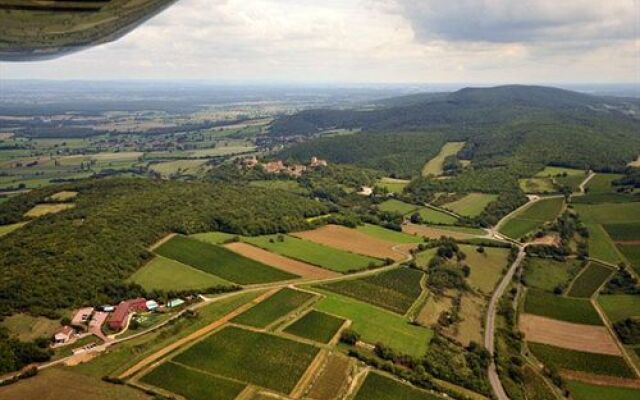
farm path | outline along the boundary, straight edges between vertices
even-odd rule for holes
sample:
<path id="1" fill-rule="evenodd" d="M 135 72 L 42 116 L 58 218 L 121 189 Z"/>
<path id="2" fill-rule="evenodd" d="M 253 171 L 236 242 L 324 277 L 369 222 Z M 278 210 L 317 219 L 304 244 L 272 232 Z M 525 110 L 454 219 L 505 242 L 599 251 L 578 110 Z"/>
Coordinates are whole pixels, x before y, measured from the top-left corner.
<path id="1" fill-rule="evenodd" d="M 526 246 L 520 246 L 518 255 L 513 263 L 494 292 L 488 307 L 485 328 L 485 336 L 484 345 L 491 355 L 495 356 L 495 330 L 496 310 L 500 300 L 511 281 L 516 271 L 526 257 Z M 498 375 L 495 360 L 493 360 L 489 367 L 488 374 L 491 386 L 495 395 L 498 400 L 510 400 L 506 393 Z"/>
<path id="2" fill-rule="evenodd" d="M 589 174 L 584 181 L 580 184 L 579 188 L 580 192 L 579 194 L 581 195 L 585 195 L 586 193 L 586 186 L 596 175 L 597 174 L 592 171 L 590 171 Z"/>

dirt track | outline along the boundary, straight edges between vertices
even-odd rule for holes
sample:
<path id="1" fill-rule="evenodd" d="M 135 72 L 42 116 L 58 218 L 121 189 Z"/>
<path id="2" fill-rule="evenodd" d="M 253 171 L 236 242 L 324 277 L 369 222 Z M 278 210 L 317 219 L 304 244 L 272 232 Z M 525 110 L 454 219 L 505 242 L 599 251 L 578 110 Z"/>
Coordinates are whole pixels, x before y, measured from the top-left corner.
<path id="1" fill-rule="evenodd" d="M 285 257 L 245 243 L 238 242 L 228 244 L 224 246 L 228 249 L 243 256 L 290 273 L 301 276 L 302 278 L 319 279 L 328 279 L 340 276 L 340 274 L 302 262 Z"/>
<path id="2" fill-rule="evenodd" d="M 575 324 L 546 318 L 528 314 L 522 314 L 520 317 L 520 329 L 525 335 L 525 340 L 537 343 L 547 344 L 572 350 L 587 352 L 620 356 L 621 352 L 616 343 L 605 327 Z"/>
<path id="3" fill-rule="evenodd" d="M 391 242 L 375 238 L 353 229 L 335 225 L 326 225 L 326 226 L 310 231 L 294 233 L 293 236 L 308 240 L 328 246 L 355 253 L 383 259 L 388 258 L 398 261 L 405 259 L 407 255 L 393 249 L 396 243 Z"/>

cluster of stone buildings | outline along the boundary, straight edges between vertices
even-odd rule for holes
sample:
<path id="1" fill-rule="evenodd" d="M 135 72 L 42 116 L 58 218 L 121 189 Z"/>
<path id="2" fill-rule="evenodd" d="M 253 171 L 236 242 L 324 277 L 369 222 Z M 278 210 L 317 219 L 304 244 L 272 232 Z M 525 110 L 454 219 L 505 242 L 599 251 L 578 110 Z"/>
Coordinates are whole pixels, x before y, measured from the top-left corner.
<path id="1" fill-rule="evenodd" d="M 328 161 L 320 159 L 316 157 L 312 157 L 308 165 L 298 164 L 289 165 L 280 160 L 270 161 L 262 164 L 255 156 L 241 160 L 241 164 L 243 168 L 250 169 L 260 167 L 267 173 L 272 174 L 282 174 L 294 177 L 299 177 L 308 170 L 328 166 Z"/>

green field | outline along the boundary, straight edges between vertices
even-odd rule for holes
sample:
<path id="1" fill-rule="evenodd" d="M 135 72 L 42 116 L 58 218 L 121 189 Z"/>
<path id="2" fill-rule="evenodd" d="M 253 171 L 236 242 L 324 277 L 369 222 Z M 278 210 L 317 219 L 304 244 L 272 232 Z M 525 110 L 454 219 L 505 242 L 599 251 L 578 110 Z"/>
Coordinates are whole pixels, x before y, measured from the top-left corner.
<path id="1" fill-rule="evenodd" d="M 596 259 L 614 264 L 618 264 L 622 259 L 619 251 L 611 240 L 604 228 L 600 225 L 596 224 L 587 224 L 586 226 L 589 232 L 588 247 L 589 245 L 589 255 Z"/>
<path id="2" fill-rule="evenodd" d="M 422 238 L 415 236 L 392 230 L 381 227 L 377 225 L 367 224 L 357 227 L 356 229 L 361 232 L 376 238 L 384 240 L 395 243 L 406 244 L 410 244 L 419 243 L 423 242 Z"/>
<path id="3" fill-rule="evenodd" d="M 640 245 L 626 245 L 618 244 L 618 248 L 633 267 L 638 274 L 640 274 Z"/>
<path id="4" fill-rule="evenodd" d="M 564 203 L 564 198 L 553 198 L 537 201 L 512 217 L 501 227 L 500 232 L 511 238 L 519 239 L 544 225 L 546 222 L 550 222 L 556 219 L 562 210 Z"/>
<path id="5" fill-rule="evenodd" d="M 238 236 L 238 235 L 231 234 L 222 232 L 209 232 L 205 233 L 195 234 L 188 237 L 195 239 L 208 243 L 218 245 L 224 244 L 229 241 Z"/>
<path id="6" fill-rule="evenodd" d="M 423 291 L 420 282 L 424 274 L 420 271 L 414 269 L 400 268 L 386 272 L 359 279 L 344 280 L 322 285 L 322 288 L 333 292 L 351 297 L 404 315 Z"/>
<path id="7" fill-rule="evenodd" d="M 393 199 L 391 199 L 383 202 L 378 205 L 379 209 L 384 212 L 394 213 L 404 215 L 412 213 L 422 207 L 418 206 Z"/>
<path id="8" fill-rule="evenodd" d="M 205 164 L 209 161 L 205 159 L 199 160 L 185 159 L 187 160 L 178 160 L 159 163 L 150 164 L 149 167 L 150 170 L 165 177 L 171 177 L 175 175 L 197 175 L 205 171 Z"/>
<path id="9" fill-rule="evenodd" d="M 461 245 L 460 249 L 465 253 L 467 257 L 465 261 L 472 270 L 468 278 L 470 285 L 485 293 L 492 293 L 496 285 L 508 263 L 508 259 L 510 251 L 508 249 L 498 248 L 486 247 L 484 253 L 479 253 L 476 246 Z"/>
<path id="10" fill-rule="evenodd" d="M 640 223 L 632 223 L 630 224 L 606 224 L 603 226 L 611 238 L 615 241 L 640 241 Z"/>
<path id="11" fill-rule="evenodd" d="M 552 178 L 529 178 L 525 179 L 519 179 L 519 185 L 522 191 L 526 193 L 546 194 L 558 192 L 558 188 L 554 184 Z"/>
<path id="12" fill-rule="evenodd" d="M 422 357 L 426 352 L 433 334 L 432 330 L 410 324 L 406 319 L 396 314 L 347 297 L 329 292 L 323 292 L 326 296 L 313 307 L 317 310 L 353 321 L 350 327 L 360 334 L 363 341 L 373 344 L 380 342 L 404 354 L 408 354 L 417 357 Z"/>
<path id="13" fill-rule="evenodd" d="M 457 223 L 458 219 L 444 212 L 440 211 L 428 207 L 424 207 L 417 210 L 422 219 L 424 223 L 439 225 L 452 225 Z"/>
<path id="14" fill-rule="evenodd" d="M 471 193 L 459 200 L 445 205 L 443 207 L 459 215 L 473 218 L 480 215 L 490 203 L 494 202 L 498 197 L 497 195 L 477 193 Z"/>
<path id="15" fill-rule="evenodd" d="M 181 236 L 176 236 L 156 250 L 157 254 L 183 263 L 208 273 L 216 275 L 224 279 L 240 284 L 256 284 L 295 279 L 297 276 L 265 265 L 241 256 L 224 248 Z"/>
<path id="16" fill-rule="evenodd" d="M 640 317 L 640 296 L 636 295 L 602 295 L 598 297 L 598 302 L 609 319 L 614 323 L 627 318 L 634 317 Z"/>
<path id="17" fill-rule="evenodd" d="M 634 202 L 632 203 L 604 204 L 585 205 L 587 204 L 578 204 L 574 205 L 575 209 L 579 212 L 583 222 L 590 224 L 619 224 L 640 222 L 640 202 Z"/>
<path id="18" fill-rule="evenodd" d="M 345 321 L 344 319 L 329 315 L 318 311 L 312 310 L 286 328 L 284 332 L 322 343 L 329 343 L 343 325 Z"/>
<path id="19" fill-rule="evenodd" d="M 536 177 L 559 177 L 563 175 L 570 176 L 585 176 L 586 172 L 583 170 L 568 168 L 548 166 L 543 170 L 536 174 Z"/>
<path id="20" fill-rule="evenodd" d="M 404 189 L 409 183 L 411 181 L 389 178 L 381 178 L 375 185 L 379 187 L 385 188 L 391 193 L 402 193 Z"/>
<path id="21" fill-rule="evenodd" d="M 566 286 L 582 268 L 581 262 L 577 261 L 573 261 L 559 262 L 551 259 L 535 258 L 528 258 L 525 265 L 524 278 L 527 286 L 552 292 L 557 287 L 561 285 Z"/>
<path id="22" fill-rule="evenodd" d="M 575 381 L 568 381 L 567 385 L 574 400 L 636 400 L 640 398 L 640 390 L 638 389 L 623 388 L 617 387 L 593 385 Z"/>
<path id="23" fill-rule="evenodd" d="M 606 375 L 627 378 L 633 378 L 636 376 L 626 363 L 622 357 L 569 350 L 548 345 L 535 343 L 529 343 L 528 345 L 532 353 L 541 361 L 547 365 L 562 369 L 566 369 L 602 375 Z"/>
<path id="24" fill-rule="evenodd" d="M 233 284 L 216 276 L 173 260 L 158 256 L 134 273 L 128 280 L 138 284 L 148 291 L 157 290 L 169 291 L 176 290 L 192 290 L 205 289 L 220 286 L 232 286 Z"/>
<path id="25" fill-rule="evenodd" d="M 442 148 L 439 154 L 435 157 L 427 162 L 422 171 L 422 176 L 426 176 L 433 175 L 438 176 L 443 173 L 443 167 L 445 159 L 450 156 L 455 155 L 463 149 L 465 145 L 465 142 L 451 142 L 445 144 Z"/>
<path id="26" fill-rule="evenodd" d="M 433 395 L 423 390 L 418 389 L 391 378 L 387 377 L 375 372 L 371 372 L 367 376 L 354 399 L 355 400 L 440 400 L 441 398 Z"/>
<path id="27" fill-rule="evenodd" d="M 15 335 L 19 340 L 26 341 L 32 341 L 44 337 L 51 337 L 60 329 L 61 325 L 59 320 L 54 320 L 43 317 L 36 317 L 23 313 L 19 313 L 6 317 L 0 321 L 0 327 L 7 329 L 11 335 Z"/>
<path id="28" fill-rule="evenodd" d="M 575 279 L 567 295 L 571 297 L 584 298 L 590 298 L 609 278 L 614 272 L 611 268 L 602 265 L 597 263 L 590 263 L 588 267 Z"/>
<path id="29" fill-rule="evenodd" d="M 383 261 L 370 257 L 359 255 L 290 236 L 282 236 L 283 240 L 278 240 L 278 235 L 267 235 L 269 236 L 246 237 L 242 240 L 253 245 L 278 254 L 331 270 L 338 272 L 346 272 L 367 269 L 370 265 L 381 266 Z"/>
<path id="30" fill-rule="evenodd" d="M 163 389 L 191 400 L 209 400 L 213 398 L 223 400 L 233 400 L 243 391 L 246 385 L 190 369 L 176 363 L 168 362 L 161 365 L 144 376 L 141 380 L 144 383 Z"/>
<path id="31" fill-rule="evenodd" d="M 295 310 L 314 297 L 312 294 L 288 288 L 284 288 L 279 291 L 265 300 L 233 319 L 232 322 L 248 326 L 260 328 L 264 328 Z"/>
<path id="32" fill-rule="evenodd" d="M 589 301 L 585 299 L 576 299 L 559 296 L 537 289 L 528 289 L 524 309 L 526 313 L 538 315 L 554 319 L 581 324 L 594 325 L 602 325 L 603 323 L 598 314 Z"/>
<path id="33" fill-rule="evenodd" d="M 589 193 L 609 193 L 614 191 L 614 186 L 613 188 L 612 182 L 619 179 L 623 177 L 623 175 L 613 174 L 599 174 L 598 174 L 588 182 L 586 188 Z"/>
<path id="34" fill-rule="evenodd" d="M 174 361 L 205 372 L 253 384 L 283 393 L 290 393 L 319 351 L 316 347 L 268 334 L 249 331 L 234 327 L 227 327 L 208 337 L 175 357 Z"/>

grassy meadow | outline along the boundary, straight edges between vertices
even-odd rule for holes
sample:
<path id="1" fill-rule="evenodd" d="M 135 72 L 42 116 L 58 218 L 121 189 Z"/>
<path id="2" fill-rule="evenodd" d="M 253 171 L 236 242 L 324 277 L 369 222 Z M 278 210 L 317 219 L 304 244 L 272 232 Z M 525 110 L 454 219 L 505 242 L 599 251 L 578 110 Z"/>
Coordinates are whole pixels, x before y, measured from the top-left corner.
<path id="1" fill-rule="evenodd" d="M 557 287 L 566 285 L 582 270 L 582 262 L 575 260 L 570 260 L 563 262 L 556 261 L 552 259 L 534 258 L 531 257 L 526 260 L 524 272 L 524 279 L 528 287 L 537 288 L 551 292 Z"/>
<path id="2" fill-rule="evenodd" d="M 423 168 L 422 172 L 422 176 L 431 176 L 429 175 L 437 176 L 442 175 L 443 171 L 444 162 L 446 158 L 450 156 L 455 155 L 461 151 L 465 147 L 465 142 L 449 142 L 444 145 L 441 150 L 439 154 L 435 157 L 427 162 Z"/>
<path id="3" fill-rule="evenodd" d="M 489 204 L 497 200 L 498 196 L 493 194 L 471 193 L 461 199 L 451 203 L 447 203 L 443 207 L 459 215 L 472 218 L 480 215 Z"/>
<path id="4" fill-rule="evenodd" d="M 508 259 L 510 252 L 508 249 L 488 247 L 485 247 L 483 253 L 479 253 L 476 246 L 463 245 L 459 248 L 465 253 L 467 257 L 465 261 L 472 270 L 468 278 L 469 284 L 484 293 L 492 293 L 502 274 L 508 263 Z"/>
<path id="5" fill-rule="evenodd" d="M 217 286 L 232 286 L 232 283 L 216 276 L 168 258 L 158 256 L 134 273 L 128 280 L 138 284 L 148 291 L 157 290 L 169 291 L 176 290 L 194 290 L 211 288 Z"/>

